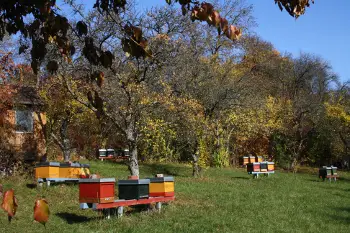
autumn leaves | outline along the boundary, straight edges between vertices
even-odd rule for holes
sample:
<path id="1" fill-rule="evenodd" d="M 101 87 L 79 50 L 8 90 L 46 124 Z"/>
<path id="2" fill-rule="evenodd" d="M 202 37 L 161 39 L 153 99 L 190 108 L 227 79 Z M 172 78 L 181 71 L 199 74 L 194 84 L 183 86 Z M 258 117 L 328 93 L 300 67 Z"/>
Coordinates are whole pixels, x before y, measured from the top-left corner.
<path id="1" fill-rule="evenodd" d="M 222 33 L 226 35 L 228 39 L 233 40 L 237 40 L 241 37 L 242 33 L 241 29 L 237 28 L 236 26 L 230 25 L 228 23 L 227 19 L 224 18 L 220 16 L 219 12 L 215 10 L 214 9 L 213 5 L 209 3 L 204 2 L 200 5 L 195 5 L 192 10 L 191 17 L 192 21 L 198 20 L 201 21 L 206 21 L 209 25 L 217 28 L 218 30 L 219 36 Z"/>
<path id="2" fill-rule="evenodd" d="M 18 202 L 13 189 L 11 189 L 4 192 L 3 196 L 3 200 L 1 206 L 1 207 L 8 215 L 8 219 L 10 223 L 12 219 L 15 215 L 18 207 Z M 45 199 L 40 198 L 35 201 L 34 210 L 34 220 L 44 225 L 45 225 L 49 218 L 50 213 L 48 203 Z M 0 194 L 1 196 L 3 190 L 1 183 L 0 186 Z"/>
<path id="3" fill-rule="evenodd" d="M 305 9 L 310 6 L 310 3 L 314 3 L 314 0 L 275 0 L 275 3 L 278 4 L 279 7 L 281 11 L 284 9 L 293 17 L 297 18 L 305 13 Z"/>

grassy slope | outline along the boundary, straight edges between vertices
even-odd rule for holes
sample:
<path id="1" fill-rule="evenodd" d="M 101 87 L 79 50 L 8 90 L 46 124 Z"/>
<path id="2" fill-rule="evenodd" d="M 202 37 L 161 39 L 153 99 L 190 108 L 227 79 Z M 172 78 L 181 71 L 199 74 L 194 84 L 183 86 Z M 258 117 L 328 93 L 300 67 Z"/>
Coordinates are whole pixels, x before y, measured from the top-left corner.
<path id="1" fill-rule="evenodd" d="M 146 177 L 159 172 L 176 175 L 176 201 L 172 204 L 164 207 L 161 213 L 143 211 L 129 209 L 127 214 L 121 219 L 113 218 L 109 220 L 102 219 L 98 213 L 91 210 L 80 210 L 78 200 L 78 185 L 60 185 L 39 189 L 30 187 L 32 181 L 17 177 L 6 180 L 0 180 L 5 189 L 14 188 L 19 202 L 17 217 L 9 225 L 5 213 L 0 211 L 0 232 L 145 232 L 350 232 L 350 174 L 340 173 L 343 178 L 338 183 L 321 182 L 316 175 L 308 174 L 291 174 L 279 172 L 269 178 L 265 177 L 253 180 L 244 170 L 236 169 L 208 169 L 200 180 L 191 177 L 191 168 L 180 165 L 142 165 L 141 174 Z M 50 204 L 51 212 L 50 220 L 45 229 L 41 224 L 33 223 L 33 209 L 34 201 L 37 195 L 45 195 Z M 98 171 L 102 176 L 123 179 L 127 177 L 128 173 L 126 166 L 107 162 L 90 162 L 93 171 Z"/>

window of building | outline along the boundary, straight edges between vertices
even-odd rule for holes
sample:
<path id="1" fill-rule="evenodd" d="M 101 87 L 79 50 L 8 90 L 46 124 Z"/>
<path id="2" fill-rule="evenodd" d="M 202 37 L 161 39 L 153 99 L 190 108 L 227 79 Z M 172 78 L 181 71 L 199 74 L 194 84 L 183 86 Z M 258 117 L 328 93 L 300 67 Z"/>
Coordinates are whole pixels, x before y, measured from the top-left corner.
<path id="1" fill-rule="evenodd" d="M 33 112 L 28 110 L 16 110 L 16 114 L 15 118 L 16 124 L 16 131 L 19 132 L 32 132 L 33 130 Z"/>

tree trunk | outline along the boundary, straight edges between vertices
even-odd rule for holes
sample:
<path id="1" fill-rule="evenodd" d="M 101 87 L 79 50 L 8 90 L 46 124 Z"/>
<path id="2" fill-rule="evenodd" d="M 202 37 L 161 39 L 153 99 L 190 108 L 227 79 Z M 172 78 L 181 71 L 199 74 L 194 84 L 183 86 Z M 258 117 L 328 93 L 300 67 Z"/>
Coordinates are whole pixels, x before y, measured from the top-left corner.
<path id="1" fill-rule="evenodd" d="M 197 154 L 192 154 L 193 160 L 193 174 L 191 174 L 195 177 L 198 177 L 200 174 L 200 166 L 198 164 L 198 159 L 199 159 Z"/>
<path id="2" fill-rule="evenodd" d="M 127 126 L 126 135 L 130 153 L 129 158 L 129 170 L 132 176 L 139 176 L 138 154 L 137 139 L 137 132 L 133 121 L 131 121 Z"/>
<path id="3" fill-rule="evenodd" d="M 64 156 L 64 160 L 65 162 L 69 162 L 70 161 L 70 157 L 71 151 L 69 147 L 67 149 L 66 147 L 63 151 Z"/>
<path id="4" fill-rule="evenodd" d="M 64 161 L 66 162 L 70 161 L 71 148 L 70 141 L 68 138 L 68 129 L 69 119 L 67 118 L 65 118 L 62 123 L 60 131 L 60 134 L 62 142 L 62 148 L 61 148 L 63 152 L 64 156 Z"/>

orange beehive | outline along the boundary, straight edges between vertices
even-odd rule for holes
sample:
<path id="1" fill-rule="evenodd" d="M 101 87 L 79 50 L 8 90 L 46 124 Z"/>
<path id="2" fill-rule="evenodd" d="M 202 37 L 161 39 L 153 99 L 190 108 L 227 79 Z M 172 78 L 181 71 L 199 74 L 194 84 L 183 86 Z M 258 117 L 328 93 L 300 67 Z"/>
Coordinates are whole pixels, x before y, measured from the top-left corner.
<path id="1" fill-rule="evenodd" d="M 150 197 L 165 196 L 174 196 L 174 178 L 172 177 L 157 177 L 155 178 L 150 178 L 149 191 L 149 195 Z"/>
<path id="2" fill-rule="evenodd" d="M 259 163 L 263 162 L 263 160 L 262 156 L 257 156 L 256 158 L 256 162 L 261 162 Z"/>
<path id="3" fill-rule="evenodd" d="M 245 156 L 243 158 L 243 165 L 247 165 L 249 162 L 249 157 Z"/>
<path id="4" fill-rule="evenodd" d="M 59 165 L 61 165 L 57 162 L 43 162 L 45 163 L 40 163 L 36 164 L 35 169 L 35 175 L 36 179 L 43 178 L 59 178 Z"/>
<path id="5" fill-rule="evenodd" d="M 268 168 L 267 166 L 268 171 L 274 171 L 274 162 L 268 162 L 267 165 L 268 163 Z"/>
<path id="6" fill-rule="evenodd" d="M 256 160 L 255 156 L 249 156 L 249 163 L 255 163 L 256 161 Z"/>
<path id="7" fill-rule="evenodd" d="M 114 202 L 115 186 L 115 179 L 113 178 L 105 178 L 101 179 L 80 179 L 79 182 L 79 202 L 82 203 L 107 203 Z"/>

